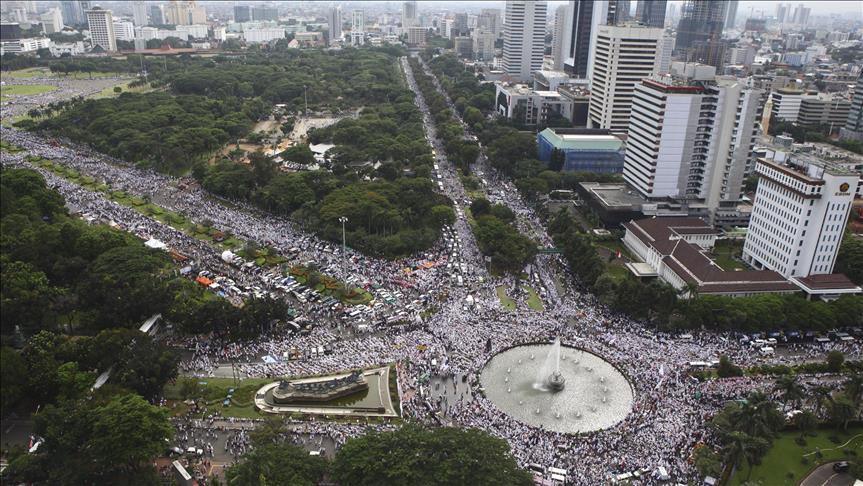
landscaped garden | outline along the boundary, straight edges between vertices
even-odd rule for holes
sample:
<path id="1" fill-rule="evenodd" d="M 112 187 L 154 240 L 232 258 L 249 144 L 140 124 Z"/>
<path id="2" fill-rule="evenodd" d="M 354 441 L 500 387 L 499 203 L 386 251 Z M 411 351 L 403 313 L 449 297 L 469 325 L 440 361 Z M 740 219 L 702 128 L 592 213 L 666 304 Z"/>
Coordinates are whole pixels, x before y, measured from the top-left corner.
<path id="1" fill-rule="evenodd" d="M 818 430 L 813 436 L 806 436 L 806 446 L 801 446 L 795 441 L 801 434 L 795 431 L 782 432 L 760 463 L 752 468 L 751 475 L 745 466 L 738 469 L 728 484 L 734 486 L 746 484 L 771 486 L 790 485 L 797 485 L 814 469 L 821 464 L 834 461 L 863 459 L 863 426 L 850 427 L 846 432 L 837 431 L 835 428 Z M 838 443 L 830 440 L 831 435 Z"/>
<path id="2" fill-rule="evenodd" d="M 507 295 L 505 286 L 497 286 L 496 291 L 497 295 L 501 303 L 505 309 L 510 311 L 515 310 L 516 306 L 515 301 Z"/>

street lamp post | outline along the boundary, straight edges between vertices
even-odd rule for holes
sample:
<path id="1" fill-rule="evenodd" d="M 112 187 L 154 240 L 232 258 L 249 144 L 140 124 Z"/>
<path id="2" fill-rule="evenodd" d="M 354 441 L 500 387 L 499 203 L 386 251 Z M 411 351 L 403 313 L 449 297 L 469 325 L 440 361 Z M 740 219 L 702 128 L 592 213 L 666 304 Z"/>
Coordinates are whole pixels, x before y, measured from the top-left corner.
<path id="1" fill-rule="evenodd" d="M 345 228 L 345 224 L 349 219 L 343 216 L 338 219 L 342 224 L 343 247 L 342 248 L 342 272 L 343 278 L 346 278 L 345 267 L 346 245 Z"/>

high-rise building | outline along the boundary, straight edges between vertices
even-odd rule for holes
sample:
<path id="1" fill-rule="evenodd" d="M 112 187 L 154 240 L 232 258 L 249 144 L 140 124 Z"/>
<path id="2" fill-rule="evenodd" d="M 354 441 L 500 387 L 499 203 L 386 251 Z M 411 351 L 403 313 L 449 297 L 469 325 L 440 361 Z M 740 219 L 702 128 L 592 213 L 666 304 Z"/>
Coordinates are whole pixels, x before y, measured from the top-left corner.
<path id="1" fill-rule="evenodd" d="M 594 47 L 596 28 L 598 24 L 605 23 L 601 7 L 604 3 L 591 0 L 579 1 L 571 0 L 568 5 L 562 40 L 564 71 L 574 77 L 582 79 L 589 79 L 593 64 Z"/>
<path id="2" fill-rule="evenodd" d="M 133 41 L 135 37 L 135 33 L 134 24 L 126 20 L 113 20 L 113 26 L 115 38 L 116 40 L 129 41 Z"/>
<path id="3" fill-rule="evenodd" d="M 469 32 L 468 23 L 468 15 L 465 13 L 456 13 L 454 16 L 454 21 L 452 29 L 456 32 L 454 35 L 459 36 L 465 35 Z"/>
<path id="4" fill-rule="evenodd" d="M 251 7 L 247 5 L 235 5 L 233 9 L 234 17 L 234 21 L 238 23 L 247 22 L 251 21 Z"/>
<path id="5" fill-rule="evenodd" d="M 418 18 L 417 5 L 416 0 L 411 0 L 403 2 L 402 15 L 402 26 L 407 32 L 407 29 L 413 26 L 419 26 Z M 423 34 L 423 44 L 425 41 L 425 34 Z"/>
<path id="6" fill-rule="evenodd" d="M 825 93 L 818 93 L 803 97 L 801 101 L 797 125 L 805 128 L 818 129 L 825 126 L 827 133 L 832 134 L 839 131 L 840 127 L 844 126 L 848 118 L 851 108 L 851 102 L 845 96 L 839 95 L 833 95 Z"/>
<path id="7" fill-rule="evenodd" d="M 340 6 L 335 6 L 330 10 L 328 19 L 329 29 L 329 40 L 331 44 L 335 41 L 342 39 L 342 12 Z"/>
<path id="8" fill-rule="evenodd" d="M 811 8 L 806 8 L 801 2 L 798 6 L 794 14 L 794 22 L 802 26 L 807 26 L 809 16 L 811 12 Z"/>
<path id="9" fill-rule="evenodd" d="M 785 22 L 788 13 L 789 7 L 782 3 L 777 4 L 776 20 L 781 24 Z"/>
<path id="10" fill-rule="evenodd" d="M 205 7 L 197 5 L 196 0 L 171 0 L 164 12 L 165 19 L 167 24 L 176 25 L 186 25 L 203 24 L 207 23 Z"/>
<path id="11" fill-rule="evenodd" d="M 562 5 L 557 8 L 555 12 L 554 24 L 552 40 L 552 65 L 554 70 L 563 70 L 564 60 L 564 42 L 566 21 L 568 16 L 568 5 Z"/>
<path id="12" fill-rule="evenodd" d="M 161 5 L 151 5 L 149 9 L 150 25 L 164 25 L 165 23 L 164 11 Z"/>
<path id="13" fill-rule="evenodd" d="M 629 15 L 631 4 L 630 0 L 607 0 L 607 7 L 606 25 L 619 25 L 629 20 Z"/>
<path id="14" fill-rule="evenodd" d="M 543 0 L 507 0 L 505 15 L 503 56 L 502 68 L 505 74 L 515 81 L 524 82 L 530 80 L 534 72 L 542 68 L 544 49 L 545 25 L 547 13 L 547 2 Z"/>
<path id="15" fill-rule="evenodd" d="M 117 50 L 112 14 L 110 10 L 106 10 L 99 7 L 94 7 L 85 12 L 92 42 L 94 46 L 99 46 L 104 50 L 110 52 Z"/>
<path id="16" fill-rule="evenodd" d="M 60 32 L 63 28 L 63 18 L 60 9 L 56 8 L 52 8 L 41 14 L 40 19 L 43 27 L 43 31 L 47 34 L 50 34 Z"/>
<path id="17" fill-rule="evenodd" d="M 352 10 L 352 19 L 351 28 L 352 32 L 365 32 L 364 15 L 364 10 Z"/>
<path id="18" fill-rule="evenodd" d="M 664 27 L 665 23 L 667 4 L 667 0 L 637 0 L 636 9 L 635 20 L 643 25 L 650 27 Z"/>
<path id="19" fill-rule="evenodd" d="M 736 78 L 715 77 L 715 70 L 712 66 L 675 63 L 672 75 L 655 76 L 636 85 L 624 169 L 624 179 L 647 198 L 674 198 L 704 201 L 713 223 L 718 225 L 738 220 L 737 207 L 741 199 L 745 177 L 752 172 L 752 157 L 763 101 L 763 90 L 748 87 Z"/>
<path id="20" fill-rule="evenodd" d="M 277 8 L 268 7 L 264 6 L 256 6 L 251 8 L 251 16 L 253 21 L 278 21 L 279 17 L 278 10 Z"/>
<path id="21" fill-rule="evenodd" d="M 859 141 L 863 141 L 863 72 L 858 77 L 855 85 L 849 113 L 844 127 L 840 131 L 840 138 Z"/>
<path id="22" fill-rule="evenodd" d="M 698 62 L 715 66 L 718 70 L 722 70 L 725 47 L 722 35 L 727 15 L 728 2 L 707 0 L 685 0 L 677 31 L 676 49 L 689 61 Z"/>
<path id="23" fill-rule="evenodd" d="M 473 52 L 477 60 L 488 61 L 493 60 L 495 52 L 495 45 L 496 35 L 492 31 L 482 28 L 478 28 L 472 32 L 473 40 Z"/>
<path id="24" fill-rule="evenodd" d="M 79 25 L 86 22 L 80 2 L 72 0 L 73 1 L 61 1 L 61 11 L 64 24 L 70 26 L 75 25 Z"/>
<path id="25" fill-rule="evenodd" d="M 144 26 L 148 25 L 148 17 L 146 5 L 143 0 L 135 0 L 132 4 L 132 12 L 134 25 L 138 27 Z"/>
<path id="26" fill-rule="evenodd" d="M 672 60 L 672 54 L 674 49 L 675 41 L 676 40 L 673 34 L 669 33 L 664 33 L 659 43 L 659 52 L 657 56 L 657 64 L 656 73 L 669 73 L 671 68 Z"/>
<path id="27" fill-rule="evenodd" d="M 635 85 L 643 79 L 652 76 L 656 71 L 661 39 L 663 35 L 663 29 L 632 25 L 622 26 L 612 26 L 602 25 L 597 28 L 596 40 L 596 50 L 591 80 L 591 90 L 589 116 L 591 127 L 625 132 L 628 128 Z"/>
<path id="28" fill-rule="evenodd" d="M 409 46 L 414 47 L 424 47 L 426 43 L 427 28 L 419 26 L 412 26 L 407 29 L 407 42 Z"/>
<path id="29" fill-rule="evenodd" d="M 860 175 L 818 159 L 792 156 L 788 165 L 760 158 L 755 165 L 759 180 L 746 239 L 743 248 L 742 259 L 757 269 L 765 268 L 776 271 L 787 278 L 826 274 L 832 274 L 847 221 L 859 183 Z"/>
<path id="30" fill-rule="evenodd" d="M 487 8 L 483 8 L 477 22 L 477 27 L 486 29 L 488 31 L 493 33 L 496 38 L 499 37 L 501 30 L 501 13 L 499 9 Z"/>
<path id="31" fill-rule="evenodd" d="M 738 0 L 726 0 L 728 4 L 726 18 L 724 26 L 727 29 L 734 28 L 736 24 L 738 5 Z"/>
<path id="32" fill-rule="evenodd" d="M 186 25 L 199 25 L 206 24 L 207 20 L 206 9 L 202 6 L 197 5 L 196 0 L 188 0 L 188 4 L 186 8 L 188 21 Z"/>
<path id="33" fill-rule="evenodd" d="M 466 36 L 458 36 L 454 38 L 454 51 L 460 58 L 469 59 L 473 59 L 473 41 L 470 37 Z"/>

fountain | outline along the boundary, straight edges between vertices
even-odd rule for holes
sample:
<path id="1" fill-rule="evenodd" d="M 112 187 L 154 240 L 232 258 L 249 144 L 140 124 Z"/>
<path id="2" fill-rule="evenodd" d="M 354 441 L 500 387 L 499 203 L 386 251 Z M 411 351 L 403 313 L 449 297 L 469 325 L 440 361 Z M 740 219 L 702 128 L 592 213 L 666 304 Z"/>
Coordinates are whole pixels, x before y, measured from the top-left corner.
<path id="1" fill-rule="evenodd" d="M 493 356 L 481 371 L 480 381 L 488 399 L 503 412 L 525 424 L 563 433 L 574 433 L 594 431 L 610 427 L 624 419 L 631 409 L 633 401 L 633 391 L 625 377 L 610 364 L 592 353 L 565 346 L 558 339 L 552 343 L 514 346 Z"/>
<path id="2" fill-rule="evenodd" d="M 565 385 L 565 379 L 560 371 L 560 339 L 556 338 L 548 354 L 544 363 L 540 369 L 534 382 L 534 388 L 539 390 L 557 392 L 561 391 Z"/>

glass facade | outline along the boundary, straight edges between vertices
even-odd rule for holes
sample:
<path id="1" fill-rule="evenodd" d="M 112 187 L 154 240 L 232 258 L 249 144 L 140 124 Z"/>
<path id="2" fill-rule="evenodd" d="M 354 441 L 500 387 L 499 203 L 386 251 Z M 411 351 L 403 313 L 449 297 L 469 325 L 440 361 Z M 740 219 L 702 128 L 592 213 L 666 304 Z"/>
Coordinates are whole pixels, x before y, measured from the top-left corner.
<path id="1" fill-rule="evenodd" d="M 625 151 L 622 146 L 619 150 L 588 148 L 582 149 L 569 147 L 565 148 L 557 147 L 541 133 L 537 137 L 538 149 L 538 159 L 547 163 L 551 158 L 552 151 L 556 148 L 560 148 L 565 155 L 563 171 L 572 172 L 617 173 L 623 173 Z M 590 142 L 584 144 L 589 146 Z"/>

